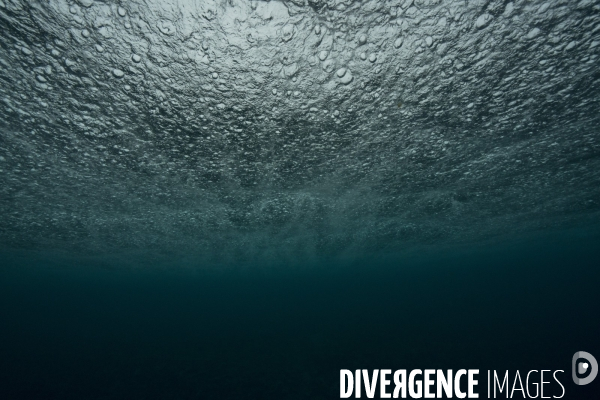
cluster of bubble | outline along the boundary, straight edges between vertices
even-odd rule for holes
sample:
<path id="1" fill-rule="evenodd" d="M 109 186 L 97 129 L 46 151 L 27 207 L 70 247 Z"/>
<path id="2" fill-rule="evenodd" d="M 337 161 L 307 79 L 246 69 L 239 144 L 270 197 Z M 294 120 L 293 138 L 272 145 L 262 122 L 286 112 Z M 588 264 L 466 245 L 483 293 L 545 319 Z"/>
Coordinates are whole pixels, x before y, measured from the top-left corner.
<path id="1" fill-rule="evenodd" d="M 111 252 L 136 249 L 193 252 L 207 262 L 331 257 L 374 251 L 398 251 L 416 244 L 478 240 L 496 235 L 598 220 L 600 205 L 599 80 L 600 0 L 512 1 L 370 0 L 208 1 L 74 1 L 33 2 L 0 0 L 0 79 L 0 130 L 0 242 L 7 246 Z"/>

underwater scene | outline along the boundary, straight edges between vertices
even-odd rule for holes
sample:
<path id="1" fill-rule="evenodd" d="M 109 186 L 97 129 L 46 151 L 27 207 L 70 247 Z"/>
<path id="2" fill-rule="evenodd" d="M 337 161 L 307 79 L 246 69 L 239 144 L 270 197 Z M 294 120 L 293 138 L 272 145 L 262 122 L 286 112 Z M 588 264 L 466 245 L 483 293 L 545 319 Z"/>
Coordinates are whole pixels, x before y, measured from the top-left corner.
<path id="1" fill-rule="evenodd" d="M 0 0 L 0 399 L 329 399 L 352 398 L 600 398 L 600 312 L 600 0 Z"/>

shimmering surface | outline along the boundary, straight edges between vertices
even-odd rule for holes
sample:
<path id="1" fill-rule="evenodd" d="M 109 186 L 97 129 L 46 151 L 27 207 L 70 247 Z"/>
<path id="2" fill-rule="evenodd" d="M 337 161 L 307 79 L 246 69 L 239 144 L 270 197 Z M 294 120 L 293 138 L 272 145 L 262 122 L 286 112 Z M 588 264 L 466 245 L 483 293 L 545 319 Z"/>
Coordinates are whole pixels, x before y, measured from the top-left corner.
<path id="1" fill-rule="evenodd" d="M 36 249 L 100 255 L 139 251 L 161 254 L 193 254 L 202 262 L 306 261 L 383 251 L 394 252 L 421 245 L 480 241 L 491 237 L 598 223 L 600 207 L 600 94 L 599 89 L 600 1 L 321 1 L 317 0 L 269 1 L 38 1 L 0 0 L 0 244 L 9 249 Z"/>

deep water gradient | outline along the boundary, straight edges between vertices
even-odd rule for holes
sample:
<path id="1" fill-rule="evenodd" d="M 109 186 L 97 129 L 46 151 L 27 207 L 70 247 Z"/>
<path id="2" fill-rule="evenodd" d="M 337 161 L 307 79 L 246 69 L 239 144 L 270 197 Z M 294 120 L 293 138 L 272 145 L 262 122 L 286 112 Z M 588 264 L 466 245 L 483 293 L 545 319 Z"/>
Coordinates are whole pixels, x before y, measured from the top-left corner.
<path id="1" fill-rule="evenodd" d="M 570 377 L 571 356 L 580 349 L 599 356 L 600 253 L 597 233 L 571 231 L 516 242 L 414 254 L 403 259 L 365 260 L 350 266 L 321 265 L 318 269 L 292 272 L 253 269 L 214 273 L 155 269 L 110 269 L 38 255 L 35 264 L 30 256 L 10 254 L 0 273 L 0 399 L 332 399 L 339 398 L 339 370 L 343 368 L 480 368 L 480 398 L 485 398 L 485 370 L 562 369 L 568 399 L 597 399 L 599 382 L 576 388 Z M 558 395 L 561 389 L 550 386 Z"/>

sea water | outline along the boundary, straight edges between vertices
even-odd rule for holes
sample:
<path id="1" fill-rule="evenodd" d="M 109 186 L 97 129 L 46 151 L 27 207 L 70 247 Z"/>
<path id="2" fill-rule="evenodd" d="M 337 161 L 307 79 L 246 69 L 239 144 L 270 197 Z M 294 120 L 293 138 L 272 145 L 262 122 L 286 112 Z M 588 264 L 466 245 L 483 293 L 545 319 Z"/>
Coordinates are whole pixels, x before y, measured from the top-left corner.
<path id="1" fill-rule="evenodd" d="M 483 398 L 487 370 L 561 370 L 567 398 L 597 398 L 597 382 L 577 388 L 570 376 L 570 359 L 578 350 L 600 356 L 598 345 L 600 186 L 600 1 L 277 0 L 156 0 L 119 2 L 111 0 L 0 1 L 0 398 L 18 399 L 340 398 L 340 369 L 478 369 Z"/>
<path id="2" fill-rule="evenodd" d="M 54 254 L 12 255 L 0 273 L 0 377 L 0 392 L 5 399 L 45 398 L 78 399 L 126 398 L 130 399 L 339 398 L 339 369 L 480 368 L 480 398 L 485 398 L 485 371 L 562 369 L 561 383 L 579 399 L 597 398 L 597 389 L 575 387 L 570 378 L 570 356 L 579 349 L 599 354 L 597 306 L 600 302 L 597 236 L 590 237 L 574 231 L 521 241 L 415 254 L 404 259 L 365 259 L 347 266 L 320 265 L 309 271 L 262 270 L 259 265 L 240 271 L 202 273 L 174 263 L 167 269 L 128 267 L 126 258 L 117 269 L 74 259 L 64 260 Z M 561 395 L 559 386 L 546 385 L 546 394 Z"/>

